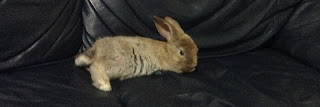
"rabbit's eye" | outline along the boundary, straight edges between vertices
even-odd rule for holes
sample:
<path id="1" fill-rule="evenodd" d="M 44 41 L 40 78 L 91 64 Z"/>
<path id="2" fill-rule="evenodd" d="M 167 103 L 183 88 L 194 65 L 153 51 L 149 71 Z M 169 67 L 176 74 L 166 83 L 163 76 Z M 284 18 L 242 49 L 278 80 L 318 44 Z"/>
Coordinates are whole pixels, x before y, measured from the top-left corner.
<path id="1" fill-rule="evenodd" d="M 180 50 L 180 55 L 184 56 L 182 55 L 184 55 L 184 51 Z"/>

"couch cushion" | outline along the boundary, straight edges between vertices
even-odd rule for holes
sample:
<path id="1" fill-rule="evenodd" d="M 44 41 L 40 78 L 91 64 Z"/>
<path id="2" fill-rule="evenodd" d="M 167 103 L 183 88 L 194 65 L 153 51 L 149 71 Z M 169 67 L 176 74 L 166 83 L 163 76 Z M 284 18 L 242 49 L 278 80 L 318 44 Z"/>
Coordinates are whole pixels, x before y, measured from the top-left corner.
<path id="1" fill-rule="evenodd" d="M 114 93 L 106 93 L 94 88 L 91 84 L 90 74 L 83 69 L 77 68 L 73 66 L 74 59 L 67 59 L 67 60 L 44 64 L 35 66 L 31 66 L 27 68 L 12 70 L 0 74 L 0 81 L 1 85 L 0 92 L 0 105 L 5 104 L 11 106 L 37 106 L 41 105 L 43 106 L 47 105 L 54 106 L 67 106 L 65 105 L 74 106 L 100 106 L 104 105 L 115 106 L 120 106 L 119 100 Z"/>
<path id="2" fill-rule="evenodd" d="M 224 84 L 224 81 L 236 81 L 241 83 L 244 85 L 234 84 L 225 84 L 226 87 L 233 88 L 234 92 L 228 92 L 229 96 L 226 97 L 236 102 L 240 103 L 247 102 L 248 106 L 252 104 L 257 106 L 260 105 L 269 105 L 274 104 L 282 107 L 282 106 L 289 104 L 296 106 L 315 106 L 320 104 L 320 72 L 297 60 L 291 57 L 287 56 L 287 54 L 283 53 L 270 49 L 261 49 L 237 55 L 218 58 L 214 61 L 224 66 L 231 72 L 235 75 L 239 76 L 239 80 L 235 79 L 231 79 L 227 80 L 223 79 L 217 83 Z M 240 92 L 244 96 L 239 96 L 240 98 L 234 97 L 239 95 Z M 253 90 L 251 91 L 245 91 L 247 90 Z"/>
<path id="3" fill-rule="evenodd" d="M 28 66 L 45 62 L 52 61 L 61 60 L 75 55 L 78 51 L 81 45 L 82 25 L 82 20 L 81 16 L 82 4 L 81 0 L 1 0 L 0 9 L 0 56 L 0 71 L 15 68 Z"/>
<path id="4" fill-rule="evenodd" d="M 110 92 L 102 92 L 92 86 L 91 83 L 90 74 L 83 68 L 74 67 L 73 59 L 58 62 L 34 67 L 16 70 L 0 74 L 0 103 L 11 105 L 30 105 L 36 106 L 40 104 L 47 105 L 55 105 L 59 106 L 70 105 L 97 106 L 137 106 L 142 107 L 159 106 L 260 106 L 314 106 L 320 104 L 320 73 L 313 69 L 279 52 L 268 49 L 260 49 L 232 56 L 217 58 L 200 58 L 197 71 L 189 74 L 180 74 L 165 72 L 157 72 L 151 76 L 139 77 L 121 81 L 115 80 L 111 81 L 114 89 Z"/>
<path id="5" fill-rule="evenodd" d="M 138 78 L 124 81 L 120 89 L 122 102 L 131 105 L 137 106 L 146 105 L 146 107 L 151 106 L 202 106 L 206 107 L 219 106 L 229 106 L 258 107 L 265 106 L 269 107 L 298 106 L 315 106 L 320 104 L 320 87 L 319 89 L 320 74 L 318 71 L 307 66 L 286 55 L 270 49 L 260 49 L 232 56 L 217 58 L 199 58 L 199 65 L 195 73 L 184 75 L 169 73 L 157 78 L 152 77 Z"/>

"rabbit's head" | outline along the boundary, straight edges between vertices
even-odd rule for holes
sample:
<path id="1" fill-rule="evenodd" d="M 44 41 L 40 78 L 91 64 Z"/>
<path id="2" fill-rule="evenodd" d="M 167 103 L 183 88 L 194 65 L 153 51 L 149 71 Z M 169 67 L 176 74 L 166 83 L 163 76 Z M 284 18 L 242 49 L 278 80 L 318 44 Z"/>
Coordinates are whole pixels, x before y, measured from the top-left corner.
<path id="1" fill-rule="evenodd" d="M 197 66 L 197 58 L 198 50 L 197 46 L 194 42 L 191 37 L 184 32 L 177 21 L 169 17 L 165 17 L 165 19 L 162 19 L 154 16 L 153 20 L 157 29 L 160 34 L 161 35 L 166 38 L 167 42 L 166 48 L 167 61 L 164 63 L 166 63 L 177 72 L 179 73 L 184 72 L 190 72 L 194 71 L 196 66 Z"/>

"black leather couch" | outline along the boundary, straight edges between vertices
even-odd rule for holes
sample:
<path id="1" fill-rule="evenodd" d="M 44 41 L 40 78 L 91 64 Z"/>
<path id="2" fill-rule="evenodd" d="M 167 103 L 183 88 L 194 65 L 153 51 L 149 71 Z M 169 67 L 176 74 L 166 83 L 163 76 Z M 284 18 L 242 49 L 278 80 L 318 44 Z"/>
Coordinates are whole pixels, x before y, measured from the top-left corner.
<path id="1" fill-rule="evenodd" d="M 255 107 L 316 106 L 320 106 L 320 0 L 315 0 L 0 0 L 0 106 L 104 106 L 111 107 L 115 106 L 144 107 L 205 107 L 226 106 Z M 74 67 L 74 55 L 88 48 L 97 39 L 103 36 L 120 35 L 139 35 L 155 39 L 163 40 L 156 31 L 152 21 L 153 14 L 160 17 L 170 16 L 179 21 L 183 29 L 193 37 L 199 48 L 199 62 L 196 72 L 185 74 L 181 74 L 159 71 L 152 75 L 120 81 L 112 80 L 113 90 L 110 92 L 99 91 L 91 85 L 90 74 L 83 68 Z"/>

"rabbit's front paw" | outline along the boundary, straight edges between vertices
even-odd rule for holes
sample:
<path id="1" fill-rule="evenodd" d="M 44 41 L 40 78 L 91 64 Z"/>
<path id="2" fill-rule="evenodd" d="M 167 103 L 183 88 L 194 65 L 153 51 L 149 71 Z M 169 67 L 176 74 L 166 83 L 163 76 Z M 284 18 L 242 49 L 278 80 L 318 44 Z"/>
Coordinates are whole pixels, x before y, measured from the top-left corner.
<path id="1" fill-rule="evenodd" d="M 110 82 L 105 81 L 101 80 L 99 81 L 93 82 L 93 86 L 94 86 L 99 89 L 103 91 L 111 91 L 112 90 Z"/>

